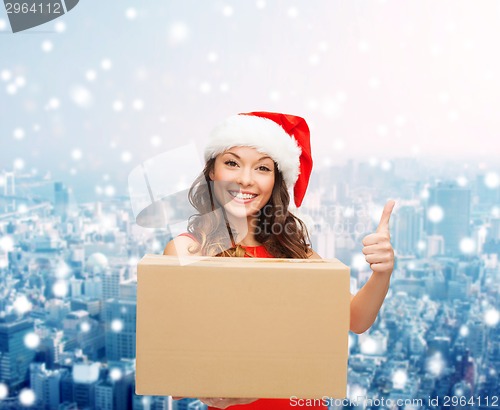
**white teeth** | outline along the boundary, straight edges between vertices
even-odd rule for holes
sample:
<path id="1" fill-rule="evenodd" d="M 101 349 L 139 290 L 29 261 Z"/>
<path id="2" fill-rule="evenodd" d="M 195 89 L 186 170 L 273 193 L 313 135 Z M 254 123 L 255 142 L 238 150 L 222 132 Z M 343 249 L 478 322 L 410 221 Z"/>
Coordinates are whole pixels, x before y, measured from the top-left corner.
<path id="1" fill-rule="evenodd" d="M 257 196 L 256 194 L 247 194 L 237 193 L 233 191 L 229 191 L 230 194 L 234 197 L 240 199 L 251 199 Z"/>

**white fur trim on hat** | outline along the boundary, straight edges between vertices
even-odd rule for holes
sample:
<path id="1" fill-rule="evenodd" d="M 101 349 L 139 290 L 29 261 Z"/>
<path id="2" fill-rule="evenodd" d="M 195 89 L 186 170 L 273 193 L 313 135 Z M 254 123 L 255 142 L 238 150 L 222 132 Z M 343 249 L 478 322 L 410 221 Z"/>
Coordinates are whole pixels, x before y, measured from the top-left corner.
<path id="1" fill-rule="evenodd" d="M 301 149 L 293 137 L 288 134 L 279 124 L 267 118 L 250 115 L 241 114 L 229 117 L 215 128 L 210 134 L 208 143 L 204 152 L 205 162 L 230 148 L 240 146 L 247 146 L 255 148 L 260 152 L 267 154 L 276 162 L 279 170 L 282 174 L 288 189 L 293 188 L 298 178 L 300 171 L 300 161 Z"/>

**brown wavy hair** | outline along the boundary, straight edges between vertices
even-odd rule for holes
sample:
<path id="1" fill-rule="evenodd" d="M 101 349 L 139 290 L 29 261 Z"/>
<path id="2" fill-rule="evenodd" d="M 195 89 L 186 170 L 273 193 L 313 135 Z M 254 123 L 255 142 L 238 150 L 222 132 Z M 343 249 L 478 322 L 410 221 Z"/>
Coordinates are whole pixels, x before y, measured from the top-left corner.
<path id="1" fill-rule="evenodd" d="M 195 253 L 200 251 L 204 255 L 209 256 L 232 257 L 243 257 L 246 253 L 245 249 L 234 242 L 235 233 L 231 229 L 227 220 L 224 209 L 213 194 L 213 182 L 208 175 L 215 169 L 215 158 L 208 160 L 202 172 L 193 183 L 188 194 L 189 202 L 199 212 L 189 217 L 187 231 L 197 239 L 198 243 L 191 246 L 188 252 Z M 307 259 L 312 253 L 309 236 L 306 225 L 288 210 L 290 199 L 286 184 L 280 171 L 274 162 L 275 180 L 270 199 L 257 215 L 255 230 L 255 239 L 262 244 L 271 255 L 278 258 Z"/>

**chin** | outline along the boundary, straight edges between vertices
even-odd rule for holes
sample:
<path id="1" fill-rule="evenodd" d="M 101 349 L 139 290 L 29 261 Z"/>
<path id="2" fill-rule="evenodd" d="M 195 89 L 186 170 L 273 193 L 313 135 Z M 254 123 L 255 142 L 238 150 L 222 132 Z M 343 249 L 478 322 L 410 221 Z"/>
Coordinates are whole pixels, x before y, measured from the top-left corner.
<path id="1" fill-rule="evenodd" d="M 239 205 L 235 206 L 233 205 L 235 204 L 226 204 L 224 207 L 227 213 L 228 213 L 236 217 L 246 218 L 247 217 L 257 214 L 260 208 L 255 209 L 257 208 L 251 207 L 251 208 Z"/>

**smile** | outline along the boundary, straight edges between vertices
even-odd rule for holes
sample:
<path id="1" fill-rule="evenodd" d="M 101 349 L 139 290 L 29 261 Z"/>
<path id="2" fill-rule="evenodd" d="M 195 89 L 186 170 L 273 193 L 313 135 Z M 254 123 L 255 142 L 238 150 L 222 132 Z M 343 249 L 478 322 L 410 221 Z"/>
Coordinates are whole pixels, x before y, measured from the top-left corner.
<path id="1" fill-rule="evenodd" d="M 251 201 L 256 197 L 259 195 L 255 194 L 247 194 L 241 193 L 237 191 L 228 191 L 230 195 L 234 198 L 239 202 L 241 202 L 246 203 Z"/>

